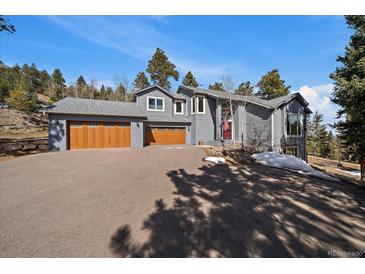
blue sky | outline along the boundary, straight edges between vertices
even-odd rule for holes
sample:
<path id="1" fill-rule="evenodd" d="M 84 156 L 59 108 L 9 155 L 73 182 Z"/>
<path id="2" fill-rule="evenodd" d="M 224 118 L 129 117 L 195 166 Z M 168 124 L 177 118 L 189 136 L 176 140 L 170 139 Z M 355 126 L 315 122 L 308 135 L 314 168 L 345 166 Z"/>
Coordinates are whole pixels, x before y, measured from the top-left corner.
<path id="1" fill-rule="evenodd" d="M 283 79 L 292 86 L 291 92 L 299 91 L 309 102 L 311 108 L 324 114 L 326 123 L 333 123 L 337 107 L 328 101 L 333 87 L 329 75 L 337 66 L 336 55 L 342 54 L 352 32 L 347 28 L 343 17 L 336 16 L 161 16 L 8 16 L 18 31 L 12 35 L 0 33 L 0 59 L 9 65 L 35 62 L 38 68 L 45 69 L 50 72 L 57 67 L 61 69 L 68 83 L 73 83 L 80 74 L 88 80 L 95 79 L 100 84 L 114 85 L 116 77 L 127 77 L 131 83 L 138 72 L 146 69 L 147 62 L 157 47 L 163 48 L 180 73 L 180 81 L 188 69 L 192 71 L 201 85 L 207 87 L 211 82 L 219 81 L 222 74 L 230 73 L 236 85 L 243 81 L 250 81 L 255 84 L 266 72 L 274 68 L 278 68 Z M 172 80 L 173 89 L 180 83 Z"/>

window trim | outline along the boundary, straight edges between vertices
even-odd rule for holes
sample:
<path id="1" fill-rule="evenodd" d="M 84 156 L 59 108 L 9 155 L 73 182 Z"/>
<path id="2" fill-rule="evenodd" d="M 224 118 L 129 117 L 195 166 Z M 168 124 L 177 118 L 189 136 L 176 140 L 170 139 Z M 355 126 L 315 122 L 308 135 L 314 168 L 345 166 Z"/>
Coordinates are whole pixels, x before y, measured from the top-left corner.
<path id="1" fill-rule="evenodd" d="M 196 112 L 196 103 L 195 105 L 196 101 L 196 97 L 192 97 L 191 100 L 191 114 L 195 114 Z M 195 112 L 194 109 L 194 105 L 195 107 Z"/>
<path id="2" fill-rule="evenodd" d="M 150 111 L 155 111 L 164 112 L 165 110 L 165 98 L 161 97 L 149 96 L 147 96 L 147 110 Z M 150 109 L 149 106 L 149 100 L 151 99 L 155 99 L 155 103 L 156 109 Z M 157 109 L 157 103 L 156 99 L 161 99 L 162 101 L 162 110 Z"/>
<path id="3" fill-rule="evenodd" d="M 302 137 L 303 135 L 303 128 L 302 113 L 298 112 L 291 112 L 285 111 L 285 135 L 288 137 Z M 299 117 L 299 121 L 300 133 L 299 135 L 292 135 L 288 134 L 288 115 L 295 115 Z"/>
<path id="4" fill-rule="evenodd" d="M 182 101 L 175 101 L 174 104 L 174 114 L 183 115 L 184 115 L 184 104 L 183 106 L 184 102 Z M 176 103 L 181 103 L 181 112 L 177 112 L 176 109 Z"/>
<path id="5" fill-rule="evenodd" d="M 199 114 L 204 114 L 206 113 L 206 109 L 205 104 L 206 106 L 206 100 L 205 96 L 197 96 L 196 99 L 196 113 Z M 199 98 L 202 98 L 203 100 L 203 110 L 201 113 L 199 110 Z"/>

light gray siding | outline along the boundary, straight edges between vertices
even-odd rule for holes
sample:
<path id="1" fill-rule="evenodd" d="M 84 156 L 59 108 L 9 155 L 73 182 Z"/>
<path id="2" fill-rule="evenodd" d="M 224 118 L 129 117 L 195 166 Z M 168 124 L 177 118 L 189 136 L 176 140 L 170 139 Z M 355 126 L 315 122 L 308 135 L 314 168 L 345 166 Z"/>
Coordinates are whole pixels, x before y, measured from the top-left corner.
<path id="1" fill-rule="evenodd" d="M 235 140 L 239 142 L 243 142 L 246 138 L 246 132 L 245 113 L 245 109 L 243 105 L 238 105 L 236 111 L 235 111 L 233 116 L 234 122 L 234 133 Z"/>
<path id="2" fill-rule="evenodd" d="M 218 100 L 216 103 L 216 123 L 215 121 L 216 133 L 215 138 L 216 140 L 220 140 L 222 136 L 221 128 L 222 110 L 222 106 L 220 102 Z"/>
<path id="3" fill-rule="evenodd" d="M 156 89 L 152 90 L 148 90 L 144 92 L 139 93 L 137 96 L 137 103 L 143 107 L 144 107 L 148 116 L 172 116 L 173 114 L 173 98 L 165 93 L 156 88 Z M 163 98 L 164 100 L 164 111 L 148 111 L 147 109 L 148 97 L 156 97 Z"/>
<path id="4" fill-rule="evenodd" d="M 109 116 L 76 115 L 56 114 L 49 114 L 49 150 L 67 150 L 67 140 L 68 136 L 67 129 L 67 121 L 98 121 L 121 122 L 131 122 L 131 146 L 134 148 L 138 148 L 143 146 L 143 120 L 140 118 L 125 117 Z"/>
<path id="5" fill-rule="evenodd" d="M 65 150 L 67 149 L 67 128 L 66 119 L 62 116 L 60 117 L 54 114 L 49 114 L 48 119 L 48 146 L 50 151 Z"/>
<path id="6" fill-rule="evenodd" d="M 193 95 L 194 94 L 190 91 L 183 89 L 181 89 L 179 93 L 181 95 L 185 96 L 186 98 L 186 110 L 187 110 L 186 114 L 191 120 L 191 124 L 189 134 L 190 141 L 189 144 L 197 144 L 197 129 L 196 118 L 196 114 L 192 115 L 191 110 L 192 112 L 192 108 L 191 99 Z"/>
<path id="7" fill-rule="evenodd" d="M 144 133 L 143 129 L 144 129 L 143 125 L 143 121 L 131 121 L 131 144 L 132 148 L 139 148 L 143 147 L 144 143 Z"/>
<path id="8" fill-rule="evenodd" d="M 273 151 L 277 152 L 281 152 L 281 143 L 284 137 L 284 110 L 281 108 L 279 108 L 274 111 L 273 116 L 274 121 L 273 122 L 273 129 L 274 137 L 273 135 L 274 140 L 273 145 Z"/>
<path id="9" fill-rule="evenodd" d="M 210 97 L 204 97 L 206 98 L 205 103 L 205 114 L 193 114 L 195 117 L 196 130 L 195 143 L 199 143 L 200 141 L 204 143 L 206 142 L 215 140 L 215 135 L 216 105 L 216 100 Z"/>

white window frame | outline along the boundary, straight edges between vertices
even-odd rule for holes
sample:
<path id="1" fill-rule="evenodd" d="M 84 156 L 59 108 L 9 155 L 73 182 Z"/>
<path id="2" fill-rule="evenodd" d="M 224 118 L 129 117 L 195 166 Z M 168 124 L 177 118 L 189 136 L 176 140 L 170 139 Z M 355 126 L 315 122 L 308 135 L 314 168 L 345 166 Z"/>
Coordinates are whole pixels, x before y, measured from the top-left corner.
<path id="1" fill-rule="evenodd" d="M 206 100 L 205 96 L 197 96 L 196 99 L 196 113 L 199 114 L 205 114 L 206 110 L 205 104 L 206 106 Z M 201 113 L 199 110 L 199 98 L 202 98 L 203 100 L 203 110 Z"/>
<path id="2" fill-rule="evenodd" d="M 174 114 L 183 115 L 184 113 L 184 102 L 182 101 L 175 101 L 174 104 Z M 176 109 L 176 103 L 181 103 L 181 112 L 177 112 Z"/>
<path id="3" fill-rule="evenodd" d="M 192 97 L 191 100 L 191 114 L 195 114 L 196 110 L 196 99 L 195 101 L 196 97 Z M 194 104 L 195 106 L 195 112 L 194 109 Z"/>
<path id="4" fill-rule="evenodd" d="M 285 135 L 288 137 L 302 137 L 303 135 L 303 127 L 302 114 L 300 113 L 291 112 L 285 111 L 285 124 L 284 122 L 285 130 Z M 295 115 L 299 116 L 300 135 L 289 135 L 287 131 L 288 125 L 288 115 Z"/>
<path id="5" fill-rule="evenodd" d="M 147 96 L 147 110 L 150 111 L 155 111 L 164 112 L 165 110 L 165 98 L 161 97 Z M 150 109 L 149 106 L 149 100 L 151 99 L 155 99 L 155 103 L 156 109 Z M 157 103 L 156 99 L 161 99 L 162 101 L 162 110 L 157 109 Z"/>

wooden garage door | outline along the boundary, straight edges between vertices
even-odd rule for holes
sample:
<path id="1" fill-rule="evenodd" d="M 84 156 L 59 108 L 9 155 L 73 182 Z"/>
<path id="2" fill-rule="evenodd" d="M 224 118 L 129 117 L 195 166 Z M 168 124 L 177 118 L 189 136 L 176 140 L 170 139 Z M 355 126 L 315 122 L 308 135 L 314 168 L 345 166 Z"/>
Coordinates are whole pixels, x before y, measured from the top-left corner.
<path id="1" fill-rule="evenodd" d="M 69 149 L 106 148 L 130 147 L 131 140 L 130 133 L 130 123 L 102 122 L 81 122 L 69 121 Z"/>
<path id="2" fill-rule="evenodd" d="M 185 144 L 186 142 L 186 133 L 185 128 L 157 127 L 147 127 L 146 130 L 146 145 L 152 145 L 157 144 L 155 145 L 174 144 Z"/>

